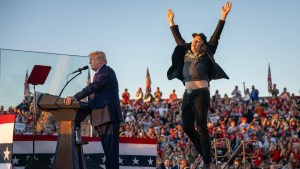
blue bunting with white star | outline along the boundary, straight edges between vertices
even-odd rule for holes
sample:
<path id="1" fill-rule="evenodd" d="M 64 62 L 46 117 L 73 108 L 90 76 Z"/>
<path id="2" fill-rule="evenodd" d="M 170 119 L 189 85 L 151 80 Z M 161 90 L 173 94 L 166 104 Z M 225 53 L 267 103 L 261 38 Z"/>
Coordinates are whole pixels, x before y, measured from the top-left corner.
<path id="1" fill-rule="evenodd" d="M 12 143 L 6 143 L 4 144 L 0 144 L 0 163 L 10 163 L 10 162 L 12 158 Z"/>
<path id="2" fill-rule="evenodd" d="M 119 161 L 120 169 L 124 168 L 137 169 L 156 169 L 157 142 L 153 142 L 145 143 L 145 140 L 139 141 L 139 139 L 130 139 L 134 141 L 132 142 L 127 140 L 120 143 L 120 150 Z M 55 139 L 51 138 L 48 140 L 46 139 L 50 136 L 39 136 L 35 141 L 35 151 L 34 158 L 50 168 L 53 164 L 55 157 L 55 153 L 56 143 Z M 91 140 L 88 144 L 83 146 L 84 155 L 87 168 L 90 169 L 98 169 L 104 166 L 106 158 L 101 147 L 101 142 L 97 140 Z M 14 150 L 11 158 L 11 163 L 13 167 L 17 167 L 21 168 L 26 165 L 26 156 L 32 156 L 32 140 L 28 140 L 30 136 L 21 136 L 22 138 L 14 141 Z"/>
<path id="3" fill-rule="evenodd" d="M 129 167 L 138 167 L 136 168 L 145 167 L 151 167 L 155 168 L 156 166 L 156 161 L 155 163 L 156 156 L 142 156 L 120 155 L 119 158 L 119 163 L 120 167 L 124 166 Z M 106 158 L 105 158 L 104 154 L 86 154 L 85 157 L 86 164 L 88 169 L 99 168 L 98 166 L 103 166 Z M 20 167 L 25 166 L 26 162 L 26 156 L 31 156 L 31 154 L 17 154 L 12 156 L 11 162 L 14 168 L 15 167 Z M 54 154 L 35 154 L 35 159 L 49 166 L 53 165 L 54 158 Z"/>
<path id="4" fill-rule="evenodd" d="M 2 115 L 0 119 L 0 169 L 10 169 L 11 167 L 11 162 L 13 151 L 12 146 L 13 148 L 13 137 L 14 125 L 15 115 Z"/>

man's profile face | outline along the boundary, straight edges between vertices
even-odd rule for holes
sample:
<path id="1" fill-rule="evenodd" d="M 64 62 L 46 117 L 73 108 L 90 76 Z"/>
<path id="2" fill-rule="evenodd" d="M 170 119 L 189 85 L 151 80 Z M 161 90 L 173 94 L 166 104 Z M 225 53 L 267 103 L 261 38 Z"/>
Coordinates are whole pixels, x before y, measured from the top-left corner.
<path id="1" fill-rule="evenodd" d="M 198 52 L 199 51 L 201 47 L 204 43 L 201 37 L 199 36 L 195 36 L 192 42 L 191 49 L 192 52 Z"/>
<path id="2" fill-rule="evenodd" d="M 100 59 L 96 56 L 95 55 L 91 55 L 89 60 L 90 66 L 91 64 L 91 69 L 95 71 L 97 71 L 100 67 L 102 63 L 101 59 Z"/>

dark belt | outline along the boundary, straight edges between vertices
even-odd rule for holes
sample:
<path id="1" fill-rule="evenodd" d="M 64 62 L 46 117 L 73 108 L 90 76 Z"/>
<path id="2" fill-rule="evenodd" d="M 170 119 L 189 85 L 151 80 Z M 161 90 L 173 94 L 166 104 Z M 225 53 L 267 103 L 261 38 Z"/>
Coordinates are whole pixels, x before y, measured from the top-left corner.
<path id="1" fill-rule="evenodd" d="M 202 88 L 194 89 L 185 89 L 185 93 L 190 94 L 193 92 L 203 91 L 207 91 L 209 89 L 206 87 Z"/>

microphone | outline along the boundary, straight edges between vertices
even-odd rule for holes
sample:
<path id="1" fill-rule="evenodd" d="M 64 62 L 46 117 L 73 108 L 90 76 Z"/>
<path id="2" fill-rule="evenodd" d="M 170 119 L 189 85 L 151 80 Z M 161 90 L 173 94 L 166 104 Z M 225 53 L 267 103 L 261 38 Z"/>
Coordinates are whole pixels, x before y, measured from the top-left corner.
<path id="1" fill-rule="evenodd" d="M 77 70 L 69 74 L 69 75 L 72 74 L 79 72 L 82 72 L 80 71 L 85 70 L 89 68 L 88 66 L 83 66 L 85 67 L 80 68 Z"/>
<path id="2" fill-rule="evenodd" d="M 68 79 L 68 76 L 75 73 L 80 72 L 77 74 L 69 80 L 67 80 L 67 83 L 65 85 L 58 96 L 56 102 L 55 100 L 55 104 L 56 104 L 61 95 L 65 88 L 69 83 L 70 82 L 79 75 L 80 75 L 82 70 L 85 70 L 89 68 L 88 66 L 83 66 L 85 67 L 80 68 L 77 70 L 67 75 L 67 79 Z"/>

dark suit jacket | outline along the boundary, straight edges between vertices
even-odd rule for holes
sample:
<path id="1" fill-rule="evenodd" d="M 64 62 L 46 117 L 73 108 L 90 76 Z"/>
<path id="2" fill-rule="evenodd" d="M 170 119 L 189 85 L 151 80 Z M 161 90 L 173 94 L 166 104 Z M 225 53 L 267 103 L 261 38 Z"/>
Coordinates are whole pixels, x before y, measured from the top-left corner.
<path id="1" fill-rule="evenodd" d="M 97 73 L 96 73 L 94 81 L 88 85 L 75 95 L 73 96 L 78 100 L 79 100 L 92 94 L 95 94 L 93 99 L 89 98 L 89 104 L 92 111 L 92 125 L 95 126 L 101 125 L 113 121 L 121 121 L 123 120 L 121 112 L 119 97 L 118 81 L 117 80 L 116 75 L 113 69 L 106 65 L 103 65 Z"/>
<path id="2" fill-rule="evenodd" d="M 172 167 L 171 166 L 167 168 L 164 164 L 163 162 L 160 167 L 157 169 L 172 169 Z"/>
<path id="3" fill-rule="evenodd" d="M 191 43 L 185 43 L 185 40 L 182 38 L 178 28 L 178 24 L 170 27 L 174 38 L 177 44 L 172 55 L 172 64 L 167 73 L 168 79 L 170 80 L 176 78 L 182 81 L 183 81 L 183 73 L 182 73 L 184 62 L 184 57 L 187 50 L 191 49 Z M 207 44 L 203 46 L 204 47 L 200 50 L 204 50 L 208 56 L 213 66 L 210 69 L 209 76 L 209 80 L 222 78 L 229 79 L 229 78 L 220 66 L 216 63 L 214 59 L 214 55 L 218 45 L 218 41 L 219 39 L 225 23 L 225 21 L 220 20 L 213 34 Z"/>
<path id="4" fill-rule="evenodd" d="M 179 169 L 179 165 L 175 165 L 177 166 L 174 166 L 170 169 Z"/>

